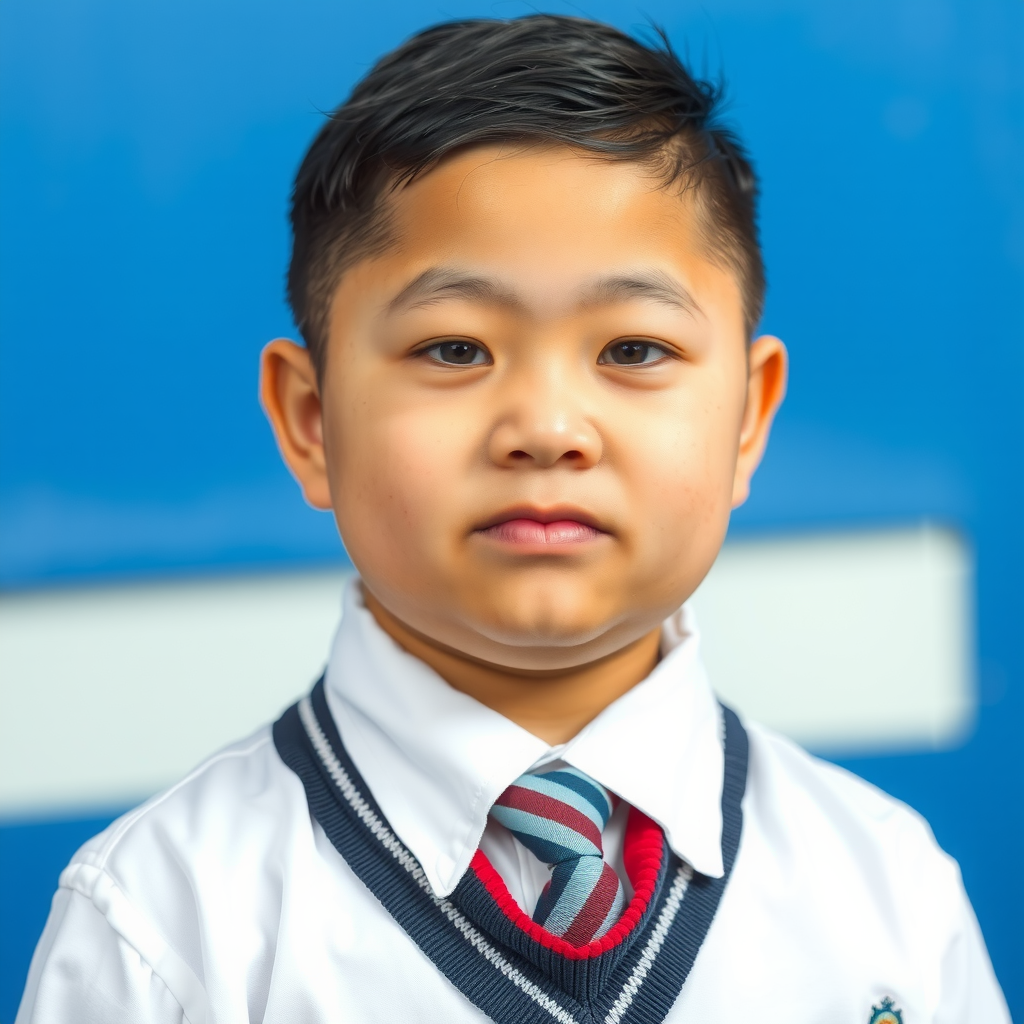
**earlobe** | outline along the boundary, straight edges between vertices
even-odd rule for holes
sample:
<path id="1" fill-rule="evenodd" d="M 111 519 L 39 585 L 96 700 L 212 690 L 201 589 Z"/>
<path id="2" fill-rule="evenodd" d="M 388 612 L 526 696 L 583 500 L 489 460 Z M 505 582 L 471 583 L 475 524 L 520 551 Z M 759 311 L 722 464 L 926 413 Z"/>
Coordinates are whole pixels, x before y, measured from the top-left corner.
<path id="1" fill-rule="evenodd" d="M 323 438 L 322 410 L 315 368 L 306 349 L 286 339 L 276 339 L 265 346 L 261 356 L 260 399 L 273 431 L 283 459 L 302 489 L 306 501 L 315 508 L 326 510 L 332 507 Z"/>
<path id="2" fill-rule="evenodd" d="M 748 377 L 747 396 L 740 433 L 737 460 L 733 487 L 732 508 L 740 506 L 748 498 L 751 479 L 763 456 L 774 419 L 785 395 L 788 375 L 788 353 L 782 341 L 774 336 L 764 335 L 752 342 L 748 354 Z"/>

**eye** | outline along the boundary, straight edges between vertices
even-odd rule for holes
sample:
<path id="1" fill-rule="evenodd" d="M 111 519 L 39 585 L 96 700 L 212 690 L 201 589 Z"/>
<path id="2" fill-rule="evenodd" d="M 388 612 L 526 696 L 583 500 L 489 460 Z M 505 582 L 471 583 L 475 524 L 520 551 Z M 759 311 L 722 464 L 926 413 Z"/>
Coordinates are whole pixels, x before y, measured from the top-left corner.
<path id="1" fill-rule="evenodd" d="M 657 363 L 669 355 L 664 348 L 653 343 L 636 340 L 614 342 L 603 350 L 598 360 L 600 364 L 629 365 L 639 365 Z"/>
<path id="2" fill-rule="evenodd" d="M 435 361 L 443 364 L 460 366 L 479 365 L 487 364 L 491 361 L 487 352 L 481 346 L 469 341 L 453 340 L 436 344 L 424 350 L 425 354 Z"/>

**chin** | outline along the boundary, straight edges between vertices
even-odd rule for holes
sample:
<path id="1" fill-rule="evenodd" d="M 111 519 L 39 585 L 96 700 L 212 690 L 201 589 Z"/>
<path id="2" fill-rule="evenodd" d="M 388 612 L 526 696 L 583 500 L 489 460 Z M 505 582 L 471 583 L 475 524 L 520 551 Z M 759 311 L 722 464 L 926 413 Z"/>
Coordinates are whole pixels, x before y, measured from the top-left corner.
<path id="1" fill-rule="evenodd" d="M 611 606 L 591 589 L 569 588 L 525 588 L 517 593 L 517 588 L 510 587 L 476 604 L 470 617 L 477 621 L 473 624 L 479 633 L 494 642 L 510 648 L 569 649 L 592 644 L 621 626 L 623 609 Z"/>

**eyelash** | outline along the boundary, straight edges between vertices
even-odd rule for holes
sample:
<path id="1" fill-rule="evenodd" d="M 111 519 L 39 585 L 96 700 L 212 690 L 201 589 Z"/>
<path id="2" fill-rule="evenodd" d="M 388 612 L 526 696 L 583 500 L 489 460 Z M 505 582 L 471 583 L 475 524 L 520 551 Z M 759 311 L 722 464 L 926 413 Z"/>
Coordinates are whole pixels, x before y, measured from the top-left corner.
<path id="1" fill-rule="evenodd" d="M 449 366 L 472 366 L 485 365 L 491 362 L 489 355 L 483 347 L 469 340 L 457 339 L 452 339 L 447 341 L 437 342 L 422 350 L 420 354 L 439 364 Z M 439 357 L 442 349 L 460 349 L 458 348 L 474 350 L 470 361 L 446 360 Z M 483 357 L 478 360 L 477 356 Z"/>
<path id="2" fill-rule="evenodd" d="M 604 365 L 633 366 L 650 365 L 660 362 L 671 354 L 665 347 L 656 343 L 637 339 L 620 339 L 606 346 L 598 358 L 598 363 Z M 616 350 L 622 350 L 627 348 L 642 349 L 642 358 L 636 362 L 620 362 L 612 358 L 612 353 Z M 649 354 L 654 354 L 656 358 L 650 359 L 646 358 Z"/>
<path id="3" fill-rule="evenodd" d="M 598 363 L 603 365 L 634 366 L 650 365 L 660 362 L 669 356 L 669 352 L 658 343 L 638 340 L 617 340 L 604 348 L 598 358 Z M 421 350 L 420 354 L 439 364 L 449 366 L 473 366 L 486 365 L 492 361 L 487 352 L 482 346 L 472 341 L 460 339 L 453 339 L 448 341 L 438 342 Z M 633 361 L 615 359 L 613 355 L 617 351 L 628 356 L 640 355 L 640 359 Z M 450 350 L 448 354 L 459 358 L 445 359 L 441 357 L 442 350 Z M 467 360 L 463 358 L 467 355 L 471 357 Z M 652 354 L 655 358 L 647 358 Z M 623 350 L 635 350 L 629 352 Z"/>

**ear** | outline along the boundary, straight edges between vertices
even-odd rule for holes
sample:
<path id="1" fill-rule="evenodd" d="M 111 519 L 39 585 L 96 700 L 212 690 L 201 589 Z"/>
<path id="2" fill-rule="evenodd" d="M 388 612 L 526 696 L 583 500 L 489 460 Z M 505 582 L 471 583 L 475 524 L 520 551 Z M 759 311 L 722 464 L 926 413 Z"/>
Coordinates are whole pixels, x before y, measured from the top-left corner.
<path id="1" fill-rule="evenodd" d="M 733 486 L 732 507 L 736 508 L 746 500 L 749 494 L 750 481 L 764 454 L 773 420 L 785 394 L 788 374 L 788 353 L 781 340 L 765 334 L 752 342 L 748 351 L 748 381 L 746 402 L 740 434 L 738 455 Z"/>
<path id="2" fill-rule="evenodd" d="M 260 399 L 271 425 L 282 457 L 302 489 L 306 501 L 315 508 L 325 510 L 332 508 L 323 441 L 322 410 L 316 373 L 309 354 L 305 348 L 285 339 L 276 339 L 264 347 L 261 358 Z"/>

